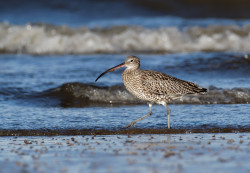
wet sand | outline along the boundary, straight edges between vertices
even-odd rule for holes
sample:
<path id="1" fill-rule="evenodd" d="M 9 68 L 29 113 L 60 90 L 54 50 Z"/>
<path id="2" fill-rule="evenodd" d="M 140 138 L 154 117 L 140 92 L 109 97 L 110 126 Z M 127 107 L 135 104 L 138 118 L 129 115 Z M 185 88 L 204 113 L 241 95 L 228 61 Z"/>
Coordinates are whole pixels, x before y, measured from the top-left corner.
<path id="1" fill-rule="evenodd" d="M 189 134 L 148 134 L 126 135 L 106 135 L 50 136 L 35 136 L 9 137 L 11 136 L 0 137 L 0 172 L 172 172 L 193 172 L 238 172 L 245 173 L 250 172 L 250 133 L 193 133 Z"/>
<path id="2" fill-rule="evenodd" d="M 30 129 L 32 130 L 26 129 L 18 129 L 4 130 L 0 129 L 0 136 L 60 136 L 66 136 L 87 135 L 126 135 L 153 134 L 176 134 L 197 133 L 249 133 L 250 131 L 250 127 L 246 126 L 240 126 L 234 127 L 230 126 L 226 127 L 220 127 L 214 126 L 209 128 L 204 125 L 202 126 L 197 126 L 194 128 L 187 129 L 185 128 L 170 128 L 172 129 L 164 128 L 159 129 L 139 128 L 111 128 L 110 130 L 106 129 L 63 129 L 65 130 L 59 129 Z"/>

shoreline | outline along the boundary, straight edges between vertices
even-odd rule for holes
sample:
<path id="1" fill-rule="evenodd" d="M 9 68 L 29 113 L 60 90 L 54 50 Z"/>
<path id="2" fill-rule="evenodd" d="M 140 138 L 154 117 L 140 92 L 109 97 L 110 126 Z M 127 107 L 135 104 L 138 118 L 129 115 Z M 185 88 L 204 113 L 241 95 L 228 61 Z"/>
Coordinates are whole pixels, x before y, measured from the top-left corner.
<path id="1" fill-rule="evenodd" d="M 164 128 L 156 129 L 152 129 L 146 128 L 148 129 L 140 128 L 130 128 L 128 129 L 120 128 L 108 130 L 109 129 L 16 129 L 10 130 L 4 129 L 0 130 L 0 137 L 9 136 L 68 136 L 89 135 L 95 135 L 93 136 L 100 135 L 129 135 L 150 134 L 154 135 L 161 134 L 195 134 L 200 133 L 204 134 L 209 133 L 249 133 L 250 131 L 250 127 L 241 127 L 237 128 L 233 127 L 219 127 L 203 128 L 199 127 L 201 128 L 181 129 L 172 129 Z"/>

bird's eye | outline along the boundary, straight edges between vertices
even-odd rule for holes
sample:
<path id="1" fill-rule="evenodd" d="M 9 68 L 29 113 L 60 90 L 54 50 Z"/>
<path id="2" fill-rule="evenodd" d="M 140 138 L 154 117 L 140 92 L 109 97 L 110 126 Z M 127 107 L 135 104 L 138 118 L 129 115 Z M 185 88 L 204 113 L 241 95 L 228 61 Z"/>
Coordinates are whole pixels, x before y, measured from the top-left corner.
<path id="1" fill-rule="evenodd" d="M 133 59 L 129 61 L 131 62 L 135 61 L 133 60 Z"/>

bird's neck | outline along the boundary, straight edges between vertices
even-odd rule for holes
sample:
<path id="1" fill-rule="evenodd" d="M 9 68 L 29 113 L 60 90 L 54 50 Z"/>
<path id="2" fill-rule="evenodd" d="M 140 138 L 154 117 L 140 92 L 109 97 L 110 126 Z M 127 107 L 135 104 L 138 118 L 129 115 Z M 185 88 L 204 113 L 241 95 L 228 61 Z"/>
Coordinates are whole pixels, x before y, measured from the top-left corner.
<path id="1" fill-rule="evenodd" d="M 124 71 L 125 75 L 127 73 L 135 73 L 140 72 L 140 68 L 139 67 L 137 68 L 126 68 Z"/>

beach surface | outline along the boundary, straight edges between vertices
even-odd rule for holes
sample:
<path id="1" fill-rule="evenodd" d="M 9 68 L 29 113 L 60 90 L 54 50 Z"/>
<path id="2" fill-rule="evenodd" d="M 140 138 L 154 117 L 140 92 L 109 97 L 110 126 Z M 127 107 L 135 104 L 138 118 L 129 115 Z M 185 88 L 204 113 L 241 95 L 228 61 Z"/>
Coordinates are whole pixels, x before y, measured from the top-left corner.
<path id="1" fill-rule="evenodd" d="M 34 136 L 12 137 L 1 137 L 0 140 L 0 166 L 1 172 L 153 172 L 166 172 L 173 173 L 190 172 L 194 173 L 209 172 L 237 172 L 246 173 L 250 172 L 250 133 L 194 133 L 192 134 L 153 134 L 123 135 L 97 135 L 75 136 Z"/>

